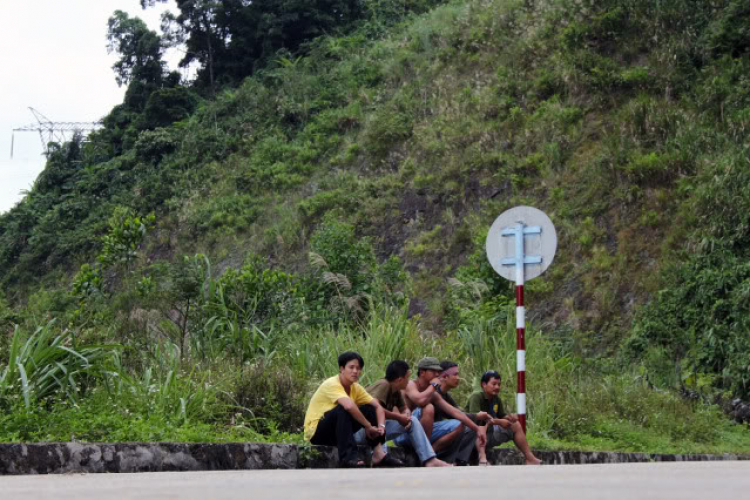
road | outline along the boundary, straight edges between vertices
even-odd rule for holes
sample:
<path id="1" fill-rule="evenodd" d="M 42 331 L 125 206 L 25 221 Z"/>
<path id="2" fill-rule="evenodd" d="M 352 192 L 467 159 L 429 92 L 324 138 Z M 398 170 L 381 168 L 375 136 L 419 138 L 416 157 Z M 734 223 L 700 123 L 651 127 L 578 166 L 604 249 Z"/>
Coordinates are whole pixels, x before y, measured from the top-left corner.
<path id="1" fill-rule="evenodd" d="M 337 470 L 279 470 L 118 474 L 83 474 L 0 477 L 0 500 L 135 499 L 184 499 L 188 500 L 231 499 L 355 499 L 360 500 L 406 498 L 414 500 L 505 498 L 570 500 L 635 499 L 641 500 L 674 498 L 679 500 L 726 498 L 746 498 L 750 489 L 750 462 L 706 462 L 596 465 L 470 467 L 447 469 Z"/>

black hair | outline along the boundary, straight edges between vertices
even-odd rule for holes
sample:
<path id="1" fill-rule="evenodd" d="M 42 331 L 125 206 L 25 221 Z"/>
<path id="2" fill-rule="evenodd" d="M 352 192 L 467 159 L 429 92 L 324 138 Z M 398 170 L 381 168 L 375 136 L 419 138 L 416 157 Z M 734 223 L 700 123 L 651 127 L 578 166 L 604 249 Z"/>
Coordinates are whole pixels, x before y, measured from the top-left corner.
<path id="1" fill-rule="evenodd" d="M 385 373 L 385 377 L 388 382 L 391 382 L 399 378 L 406 376 L 410 368 L 408 363 L 402 360 L 393 360 L 387 367 Z"/>
<path id="2" fill-rule="evenodd" d="M 481 378 L 481 384 L 487 384 L 490 380 L 495 378 L 499 380 L 501 380 L 501 376 L 500 375 L 497 371 L 491 370 L 484 373 Z"/>
<path id="3" fill-rule="evenodd" d="M 362 357 L 358 353 L 350 351 L 348 351 L 339 355 L 338 360 L 339 367 L 341 368 L 345 367 L 348 362 L 355 359 L 359 361 L 360 369 L 364 369 L 364 361 Z"/>
<path id="4" fill-rule="evenodd" d="M 453 367 L 459 366 L 458 365 L 458 364 L 454 362 L 448 360 L 444 360 L 440 362 L 440 365 L 442 369 L 442 371 L 445 371 Z"/>

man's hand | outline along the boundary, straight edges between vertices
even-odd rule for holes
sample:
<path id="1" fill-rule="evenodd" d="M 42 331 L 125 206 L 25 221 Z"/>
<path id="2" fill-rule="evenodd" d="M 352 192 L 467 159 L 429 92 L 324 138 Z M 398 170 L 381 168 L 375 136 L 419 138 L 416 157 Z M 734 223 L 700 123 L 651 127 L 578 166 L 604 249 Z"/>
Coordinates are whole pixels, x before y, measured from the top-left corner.
<path id="1" fill-rule="evenodd" d="M 407 417 L 407 419 L 406 423 L 402 424 L 406 431 L 410 431 L 412 426 L 412 421 L 410 417 Z"/>
<path id="2" fill-rule="evenodd" d="M 366 429 L 366 434 L 368 438 L 372 439 L 376 439 L 379 437 L 384 435 L 385 431 L 385 429 L 381 427 L 374 426 L 370 426 L 370 427 Z"/>
<path id="3" fill-rule="evenodd" d="M 502 418 L 504 419 L 497 419 L 496 421 L 497 425 L 501 426 L 501 427 L 506 429 L 510 427 L 513 424 L 506 418 Z"/>
<path id="4" fill-rule="evenodd" d="M 485 421 L 490 420 L 490 416 L 487 412 L 481 411 L 475 414 L 475 416 L 476 420 L 481 421 Z"/>
<path id="5" fill-rule="evenodd" d="M 476 442 L 475 442 L 477 447 L 479 448 L 481 447 L 485 447 L 487 442 L 486 429 L 485 432 L 477 432 Z"/>
<path id="6" fill-rule="evenodd" d="M 518 415 L 514 413 L 512 414 L 507 414 L 504 418 L 508 420 L 509 422 L 514 423 L 518 421 Z"/>

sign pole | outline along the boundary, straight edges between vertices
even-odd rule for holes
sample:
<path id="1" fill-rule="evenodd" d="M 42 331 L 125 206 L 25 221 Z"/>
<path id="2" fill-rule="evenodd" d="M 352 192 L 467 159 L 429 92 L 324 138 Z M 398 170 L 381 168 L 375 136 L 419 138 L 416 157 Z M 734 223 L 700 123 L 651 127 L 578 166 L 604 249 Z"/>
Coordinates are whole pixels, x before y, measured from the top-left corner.
<path id="1" fill-rule="evenodd" d="M 521 263 L 516 265 L 516 322 L 517 344 L 517 409 L 518 415 L 524 434 L 526 434 L 526 415 L 525 364 L 526 355 L 525 344 L 525 317 L 524 294 L 524 265 Z M 523 236 L 516 238 L 517 254 L 523 256 Z"/>
<path id="2" fill-rule="evenodd" d="M 502 259 L 502 265 L 515 267 L 516 295 L 516 322 L 517 344 L 517 413 L 524 432 L 526 434 L 526 393 L 525 384 L 526 362 L 525 337 L 525 312 L 524 297 L 525 265 L 541 264 L 543 259 L 539 256 L 526 256 L 525 251 L 524 239 L 526 235 L 540 235 L 542 231 L 540 226 L 527 227 L 523 221 L 518 221 L 515 227 L 505 229 L 500 234 L 504 237 L 515 237 L 515 254 L 513 258 Z"/>
<path id="3" fill-rule="evenodd" d="M 524 282 L 542 274 L 552 262 L 557 246 L 556 232 L 550 219 L 542 212 L 532 207 L 520 206 L 506 211 L 497 218 L 490 229 L 487 240 L 487 256 L 494 270 L 508 280 L 516 282 L 516 341 L 517 386 L 516 407 L 519 421 L 525 434 L 527 432 L 526 389 L 525 378 L 526 372 L 525 319 Z"/>

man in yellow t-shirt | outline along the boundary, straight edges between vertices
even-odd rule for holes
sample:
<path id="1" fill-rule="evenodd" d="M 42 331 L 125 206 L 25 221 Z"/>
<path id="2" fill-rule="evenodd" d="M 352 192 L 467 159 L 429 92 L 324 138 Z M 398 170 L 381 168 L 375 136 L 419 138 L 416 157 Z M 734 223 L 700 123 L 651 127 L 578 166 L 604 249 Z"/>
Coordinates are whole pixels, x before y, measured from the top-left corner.
<path id="1" fill-rule="evenodd" d="M 364 466 L 364 462 L 357 460 L 357 447 L 353 434 L 364 427 L 368 445 L 373 448 L 372 465 L 388 465 L 395 466 L 402 465 L 397 459 L 385 454 L 381 446 L 385 441 L 385 413 L 378 400 L 371 397 L 357 382 L 365 362 L 357 352 L 344 352 L 338 358 L 339 374 L 324 381 L 314 393 L 305 415 L 304 430 L 305 439 L 316 445 L 337 446 L 339 455 L 339 466 L 348 468 Z"/>

